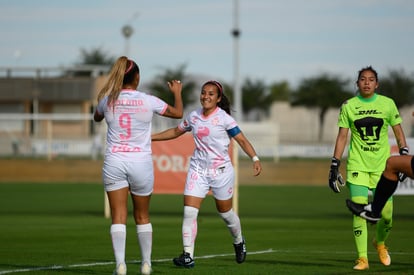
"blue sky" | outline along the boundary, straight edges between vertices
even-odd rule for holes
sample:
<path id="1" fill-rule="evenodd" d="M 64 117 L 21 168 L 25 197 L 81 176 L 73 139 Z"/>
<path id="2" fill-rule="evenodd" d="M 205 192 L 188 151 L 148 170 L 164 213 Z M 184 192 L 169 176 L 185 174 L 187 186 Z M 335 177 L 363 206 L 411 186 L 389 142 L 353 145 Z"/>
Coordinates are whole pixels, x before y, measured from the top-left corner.
<path id="1" fill-rule="evenodd" d="M 234 73 L 234 58 L 232 30 L 234 22 L 233 11 L 233 0 L 142 0 L 72 0 L 68 1 L 46 0 L 0 0 L 0 67 L 11 66 L 27 66 L 46 67 L 69 66 L 80 61 L 80 48 L 88 50 L 99 47 L 109 54 L 116 57 L 126 53 L 127 47 L 120 28 L 129 23 L 135 30 L 129 41 L 129 56 L 137 61 L 141 68 L 143 82 L 149 80 L 164 69 L 186 64 L 186 72 L 232 83 Z M 294 86 L 301 79 L 323 73 L 329 73 L 355 80 L 358 69 L 370 64 L 378 70 L 380 77 L 391 69 L 402 69 L 411 75 L 414 71 L 414 0 L 255 0 L 239 0 L 239 27 L 241 31 L 239 42 L 239 66 L 240 78 L 260 79 L 268 83 L 287 80 Z"/>

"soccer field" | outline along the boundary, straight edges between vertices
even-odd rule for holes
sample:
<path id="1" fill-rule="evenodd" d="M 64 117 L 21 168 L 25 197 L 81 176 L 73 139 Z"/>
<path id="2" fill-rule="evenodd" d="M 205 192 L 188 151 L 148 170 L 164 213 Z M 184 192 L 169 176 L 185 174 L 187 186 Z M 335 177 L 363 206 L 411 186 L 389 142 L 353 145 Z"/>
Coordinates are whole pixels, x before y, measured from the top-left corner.
<path id="1" fill-rule="evenodd" d="M 153 229 L 153 274 L 356 274 L 352 269 L 353 261 L 357 258 L 352 236 L 351 215 L 345 206 L 346 190 L 336 195 L 326 186 L 240 186 L 239 212 L 248 251 L 246 262 L 240 265 L 235 262 L 230 236 L 223 222 L 216 213 L 212 197 L 207 198 L 200 212 L 195 257 L 196 266 L 192 269 L 181 269 L 173 266 L 171 259 L 181 253 L 181 247 L 182 195 L 153 195 L 151 210 Z M 109 232 L 110 220 L 104 218 L 103 208 L 104 202 L 103 187 L 99 184 L 15 184 L 1 183 L 0 188 L 0 274 L 112 274 L 114 264 Z M 395 210 L 393 230 L 387 243 L 392 259 L 392 265 L 386 268 L 380 264 L 373 246 L 369 246 L 370 270 L 363 274 L 414 274 L 414 198 L 407 196 L 397 196 L 395 200 Z M 130 217 L 127 227 L 128 233 L 126 254 L 129 274 L 139 274 L 140 253 L 135 234 L 134 220 Z M 374 227 L 370 226 L 370 239 L 374 236 Z"/>

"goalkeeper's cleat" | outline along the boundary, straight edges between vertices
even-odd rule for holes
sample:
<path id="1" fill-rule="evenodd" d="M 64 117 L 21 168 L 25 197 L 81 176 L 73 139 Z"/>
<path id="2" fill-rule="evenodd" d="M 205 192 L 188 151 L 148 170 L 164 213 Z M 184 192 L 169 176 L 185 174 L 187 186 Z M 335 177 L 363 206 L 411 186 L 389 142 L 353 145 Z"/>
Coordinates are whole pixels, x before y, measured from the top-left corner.
<path id="1" fill-rule="evenodd" d="M 190 268 L 194 267 L 195 263 L 193 259 L 191 258 L 189 253 L 185 252 L 184 252 L 178 257 L 173 259 L 173 263 L 177 266 L 188 268 Z"/>
<path id="2" fill-rule="evenodd" d="M 237 244 L 233 244 L 235 251 L 235 258 L 237 263 L 239 263 L 239 264 L 244 262 L 246 257 L 247 251 L 245 241 L 243 238 L 242 242 L 241 242 Z"/>
<path id="3" fill-rule="evenodd" d="M 127 268 L 125 263 L 120 263 L 120 265 L 119 263 L 113 273 L 113 275 L 126 275 L 127 273 Z"/>
<path id="4" fill-rule="evenodd" d="M 141 274 L 146 275 L 150 275 L 152 271 L 151 266 L 148 262 L 144 262 L 141 266 Z"/>
<path id="5" fill-rule="evenodd" d="M 391 258 L 388 252 L 388 248 L 383 244 L 377 245 L 375 238 L 373 241 L 373 244 L 377 251 L 379 258 L 381 262 L 384 266 L 389 266 L 391 263 Z"/>
<path id="6" fill-rule="evenodd" d="M 355 270 L 368 270 L 369 268 L 368 259 L 364 257 L 362 257 L 358 258 L 355 262 L 356 263 L 354 267 L 352 268 Z"/>

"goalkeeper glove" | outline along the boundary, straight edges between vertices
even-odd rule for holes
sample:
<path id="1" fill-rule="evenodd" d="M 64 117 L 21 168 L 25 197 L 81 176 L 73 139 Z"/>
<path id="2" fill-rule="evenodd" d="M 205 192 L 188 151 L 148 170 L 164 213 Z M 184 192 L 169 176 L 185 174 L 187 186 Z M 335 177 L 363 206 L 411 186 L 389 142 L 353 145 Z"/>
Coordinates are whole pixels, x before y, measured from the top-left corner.
<path id="1" fill-rule="evenodd" d="M 399 154 L 402 155 L 407 155 L 409 154 L 409 150 L 408 147 L 403 147 L 399 149 Z M 408 176 L 403 173 L 399 172 L 398 175 L 399 180 L 400 182 L 404 181 L 407 177 Z"/>
<path id="2" fill-rule="evenodd" d="M 329 174 L 329 186 L 335 193 L 339 193 L 340 191 L 340 186 L 344 186 L 346 184 L 345 183 L 342 176 L 339 171 L 340 164 L 340 160 L 339 160 L 334 157 L 333 156 L 331 163 Z"/>

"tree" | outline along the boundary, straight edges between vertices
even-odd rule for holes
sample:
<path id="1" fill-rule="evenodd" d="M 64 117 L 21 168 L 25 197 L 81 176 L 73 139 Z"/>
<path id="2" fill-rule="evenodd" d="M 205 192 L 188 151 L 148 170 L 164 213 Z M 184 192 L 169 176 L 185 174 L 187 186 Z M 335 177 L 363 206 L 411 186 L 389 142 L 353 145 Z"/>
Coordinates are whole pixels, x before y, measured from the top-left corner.
<path id="1" fill-rule="evenodd" d="M 80 56 L 80 61 L 77 65 L 112 65 L 115 61 L 115 57 L 114 57 L 110 55 L 101 48 L 100 47 L 96 47 L 89 50 L 87 50 L 83 48 L 79 51 L 81 51 Z"/>
<path id="2" fill-rule="evenodd" d="M 254 80 L 247 78 L 243 83 L 241 91 L 242 93 L 242 107 L 244 114 L 249 115 L 252 111 L 263 112 L 267 114 L 272 103 L 269 99 L 269 93 L 266 84 L 261 80 Z"/>
<path id="3" fill-rule="evenodd" d="M 403 70 L 390 70 L 388 76 L 382 79 L 379 79 L 379 87 L 378 89 L 379 93 L 389 97 L 394 100 L 398 108 L 408 105 L 411 105 L 414 101 L 414 81 L 412 77 L 406 75 Z"/>
<path id="4" fill-rule="evenodd" d="M 186 64 L 183 64 L 173 69 L 167 68 L 160 74 L 157 75 L 154 80 L 149 83 L 148 87 L 153 91 L 154 95 L 171 104 L 174 100 L 174 96 L 169 90 L 166 82 L 176 79 L 181 80 L 183 84 L 182 92 L 182 96 L 184 107 L 195 102 L 194 91 L 196 87 L 196 83 L 190 80 L 188 76 L 185 73 Z"/>
<path id="5" fill-rule="evenodd" d="M 115 62 L 116 58 L 112 56 L 107 53 L 100 47 L 96 47 L 88 50 L 81 48 L 80 53 L 80 61 L 74 64 L 83 69 L 78 68 L 77 70 L 64 72 L 68 76 L 85 76 L 90 77 L 92 68 L 87 68 L 87 66 L 106 65 L 108 66 L 108 69 L 110 69 L 110 66 Z"/>
<path id="6" fill-rule="evenodd" d="M 325 115 L 329 108 L 334 107 L 340 107 L 343 102 L 353 94 L 346 89 L 349 81 L 335 76 L 330 76 L 326 74 L 323 74 L 315 77 L 302 80 L 297 90 L 292 94 L 291 103 L 294 106 L 300 105 L 308 107 L 315 107 L 319 108 L 319 140 L 321 140 L 323 135 L 323 128 L 325 119 Z"/>
<path id="7" fill-rule="evenodd" d="M 289 84 L 285 81 L 279 83 L 275 83 L 270 86 L 270 90 L 263 81 L 259 80 L 246 79 L 243 84 L 242 89 L 242 106 L 244 114 L 248 115 L 255 111 L 259 112 L 263 112 L 268 115 L 271 106 L 274 101 L 279 100 L 288 100 L 290 92 Z M 234 99 L 234 93 L 232 85 L 224 82 L 223 87 L 226 95 L 234 107 L 233 101 Z M 235 111 L 233 107 L 232 112 Z"/>
<path id="8" fill-rule="evenodd" d="M 280 82 L 276 82 L 270 85 L 270 89 L 269 102 L 270 100 L 273 104 L 274 101 L 289 101 L 290 93 L 291 95 L 292 91 L 287 81 L 282 81 Z"/>

